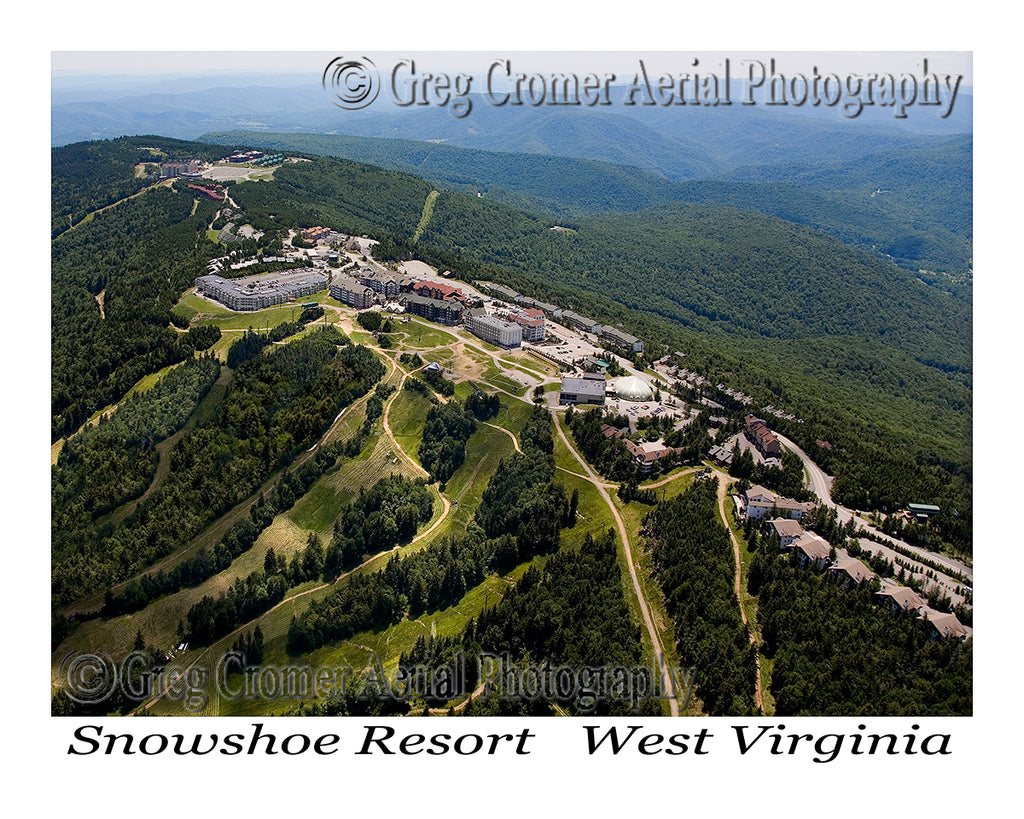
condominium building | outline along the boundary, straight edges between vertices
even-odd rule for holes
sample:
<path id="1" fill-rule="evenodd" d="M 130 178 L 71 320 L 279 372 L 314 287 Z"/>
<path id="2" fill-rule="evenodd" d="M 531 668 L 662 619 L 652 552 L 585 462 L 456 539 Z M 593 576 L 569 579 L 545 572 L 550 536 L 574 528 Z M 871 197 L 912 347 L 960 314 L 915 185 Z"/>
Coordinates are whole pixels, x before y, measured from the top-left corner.
<path id="1" fill-rule="evenodd" d="M 542 341 L 545 337 L 545 321 L 544 312 L 537 308 L 528 308 L 514 311 L 509 318 L 521 326 L 522 330 L 522 339 L 531 342 Z"/>
<path id="2" fill-rule="evenodd" d="M 364 309 L 375 303 L 376 295 L 373 289 L 363 284 L 356 279 L 344 273 L 336 273 L 333 278 L 330 287 L 331 296 L 343 303 L 358 309 Z"/>
<path id="3" fill-rule="evenodd" d="M 465 328 L 478 337 L 484 340 L 505 348 L 511 348 L 520 346 L 523 336 L 523 328 L 515 323 L 487 315 L 481 307 L 466 312 L 464 318 Z"/>
<path id="4" fill-rule="evenodd" d="M 612 327 L 607 326 L 603 326 L 599 334 L 601 339 L 609 342 L 613 345 L 617 347 L 635 352 L 643 352 L 644 344 L 642 340 L 630 334 Z"/>
<path id="5" fill-rule="evenodd" d="M 199 276 L 194 282 L 198 293 L 218 301 L 234 311 L 250 311 L 284 303 L 325 290 L 328 284 L 324 274 L 311 268 L 301 268 L 296 270 L 280 271 L 228 280 L 218 275 Z"/>

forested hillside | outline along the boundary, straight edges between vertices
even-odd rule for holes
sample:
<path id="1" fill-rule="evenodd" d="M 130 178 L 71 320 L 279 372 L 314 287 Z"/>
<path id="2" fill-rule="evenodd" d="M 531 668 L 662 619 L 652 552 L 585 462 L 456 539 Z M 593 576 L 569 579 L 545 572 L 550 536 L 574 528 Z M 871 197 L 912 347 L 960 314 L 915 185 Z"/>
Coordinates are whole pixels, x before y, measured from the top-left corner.
<path id="1" fill-rule="evenodd" d="M 778 715 L 969 715 L 972 711 L 972 640 L 930 640 L 926 622 L 908 616 L 898 617 L 873 603 L 870 583 L 857 590 L 847 590 L 813 569 L 801 569 L 785 556 L 779 555 L 775 542 L 765 538 L 751 567 L 751 591 L 758 594 L 759 618 L 767 656 L 774 659 L 771 687 Z"/>
<path id="2" fill-rule="evenodd" d="M 205 247 L 205 228 L 213 213 L 213 203 L 199 202 L 193 211 L 194 197 L 161 187 L 120 204 L 54 240 L 52 248 L 52 438 L 72 433 L 97 410 L 120 399 L 139 378 L 192 355 L 194 348 L 190 338 L 169 328 L 171 308 L 195 277 L 202 274 L 213 247 Z M 102 315 L 96 297 L 103 294 Z"/>
<path id="3" fill-rule="evenodd" d="M 367 391 L 383 374 L 383 367 L 368 349 L 351 345 L 335 328 L 324 328 L 283 347 L 267 349 L 240 365 L 218 414 L 183 437 L 173 452 L 170 472 L 161 486 L 117 527 L 95 527 L 87 516 L 55 519 L 53 531 L 53 593 L 56 600 L 65 603 L 89 589 L 118 582 L 189 542 L 204 526 L 255 491 L 264 480 L 316 440 L 340 409 Z"/>
<path id="4" fill-rule="evenodd" d="M 190 158 L 212 160 L 226 153 L 223 147 L 160 138 L 159 146 L 148 145 L 146 139 L 124 138 L 103 142 L 82 142 L 51 150 L 51 176 L 52 236 L 57 236 L 79 222 L 91 212 L 114 203 L 159 180 L 158 170 L 154 178 L 136 173 L 135 166 L 141 162 L 153 164 Z"/>
<path id="5" fill-rule="evenodd" d="M 433 185 L 413 176 L 340 160 L 319 158 L 279 168 L 273 181 L 236 184 L 230 190 L 256 228 L 321 224 L 382 239 L 377 255 L 392 259 L 416 256 L 467 279 L 492 278 L 643 336 L 653 358 L 668 350 L 685 350 L 690 364 L 712 379 L 743 389 L 765 403 L 787 406 L 809 423 L 786 431 L 805 446 L 824 436 L 835 445 L 826 468 L 859 478 L 838 485 L 848 498 L 881 497 L 886 491 L 867 465 L 887 461 L 885 482 L 924 488 L 951 471 L 970 479 L 971 340 L 969 304 L 925 285 L 904 270 L 793 223 L 731 208 L 673 202 L 634 213 L 605 215 L 572 222 L 573 231 L 552 231 L 553 221 L 473 196 L 443 191 L 415 248 L 410 243 Z M 206 244 L 204 228 L 214 205 L 161 188 L 102 213 L 54 242 L 54 436 L 74 430 L 94 411 L 118 399 L 141 375 L 193 354 L 186 337 L 169 329 L 170 307 L 217 248 Z M 769 196 L 775 181 L 748 192 L 784 210 L 800 200 Z M 741 183 L 716 183 L 719 198 L 731 197 Z M 160 148 L 161 137 L 140 137 L 134 142 Z M 104 290 L 106 318 L 101 318 L 95 296 Z M 956 489 L 962 508 L 970 505 L 962 489 Z"/>
<path id="6" fill-rule="evenodd" d="M 665 594 L 668 611 L 672 618 L 679 656 L 684 666 L 697 669 L 696 693 L 702 700 L 706 712 L 712 715 L 742 715 L 754 711 L 753 694 L 756 669 L 748 631 L 740 616 L 733 588 L 733 557 L 728 534 L 717 516 L 717 480 L 706 480 L 694 484 L 685 494 L 658 505 L 645 519 L 645 529 L 655 568 L 654 574 Z"/>
<path id="7" fill-rule="evenodd" d="M 844 425 L 866 420 L 870 439 L 910 450 L 914 458 L 936 458 L 953 468 L 970 468 L 964 433 L 970 405 L 970 308 L 962 302 L 925 285 L 897 267 L 851 249 L 816 232 L 780 220 L 725 208 L 672 204 L 634 214 L 608 215 L 577 223 L 575 232 L 553 231 L 548 220 L 474 197 L 444 191 L 436 202 L 432 219 L 414 249 L 406 244 L 416 226 L 429 186 L 417 179 L 392 172 L 373 172 L 347 161 L 320 159 L 282 168 L 275 183 L 246 183 L 232 189 L 255 221 L 269 227 L 271 213 L 316 223 L 322 218 L 344 230 L 365 229 L 364 202 L 380 209 L 384 233 L 379 255 L 392 258 L 417 256 L 466 278 L 496 278 L 531 293 L 619 325 L 667 349 L 683 349 L 707 361 L 708 375 L 738 385 L 760 385 L 766 403 L 782 395 L 802 413 L 830 418 L 842 440 Z M 374 178 L 386 183 L 381 189 L 370 188 Z M 901 409 L 892 413 L 894 397 Z"/>
<path id="8" fill-rule="evenodd" d="M 875 255 L 886 256 L 915 273 L 921 268 L 940 271 L 961 281 L 971 265 L 971 138 L 967 136 L 941 140 L 928 147 L 895 151 L 837 165 L 761 165 L 735 171 L 726 179 L 713 178 L 677 180 L 632 165 L 636 160 L 628 157 L 620 164 L 537 153 L 505 153 L 403 139 L 379 139 L 331 134 L 270 134 L 251 130 L 206 134 L 203 138 L 214 142 L 251 144 L 272 151 L 295 151 L 350 159 L 425 177 L 445 187 L 570 222 L 597 213 L 634 211 L 674 201 L 722 205 L 755 211 L 811 227 Z M 936 282 L 949 288 L 952 282 L 943 278 Z M 871 195 L 880 187 L 886 194 Z"/>
<path id="9" fill-rule="evenodd" d="M 973 139 L 970 134 L 942 139 L 924 147 L 911 147 L 870 155 L 857 160 L 819 165 L 800 163 L 742 168 L 729 174 L 729 178 L 746 182 L 780 182 L 806 189 L 827 193 L 830 198 L 858 200 L 867 204 L 869 211 L 906 227 L 904 231 L 879 233 L 876 240 L 878 250 L 905 264 L 914 262 L 925 268 L 953 275 L 955 285 L 969 281 L 968 273 L 973 252 Z M 941 267 L 941 261 L 954 259 L 953 254 L 967 262 L 951 268 Z M 955 292 L 969 293 L 963 288 L 955 288 Z M 938 281 L 948 287 L 950 282 Z"/>

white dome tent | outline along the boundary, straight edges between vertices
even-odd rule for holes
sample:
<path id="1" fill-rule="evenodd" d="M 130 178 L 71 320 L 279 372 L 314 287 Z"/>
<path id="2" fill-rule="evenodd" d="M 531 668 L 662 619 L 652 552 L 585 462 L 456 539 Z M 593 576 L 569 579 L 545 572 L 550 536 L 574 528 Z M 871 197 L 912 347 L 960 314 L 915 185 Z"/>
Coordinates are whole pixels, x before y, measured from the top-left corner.
<path id="1" fill-rule="evenodd" d="M 614 382 L 615 391 L 618 397 L 622 400 L 637 402 L 653 400 L 654 392 L 651 386 L 646 382 L 635 376 L 626 376 L 618 379 Z"/>

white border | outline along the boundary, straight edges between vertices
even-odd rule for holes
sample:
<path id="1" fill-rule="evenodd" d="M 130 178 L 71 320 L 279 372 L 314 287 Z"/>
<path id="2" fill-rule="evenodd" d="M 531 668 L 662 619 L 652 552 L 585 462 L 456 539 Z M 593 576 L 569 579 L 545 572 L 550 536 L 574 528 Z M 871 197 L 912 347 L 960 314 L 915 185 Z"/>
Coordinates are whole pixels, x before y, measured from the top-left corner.
<path id="1" fill-rule="evenodd" d="M 1017 193 L 1019 176 L 1011 118 L 1017 110 L 1015 45 L 985 29 L 1010 29 L 1011 23 L 949 1 L 918 8 L 874 1 L 829 9 L 817 3 L 643 6 L 563 7 L 532 1 L 510 5 L 399 3 L 351 5 L 307 3 L 299 7 L 251 6 L 253 12 L 281 22 L 234 20 L 218 30 L 204 21 L 227 18 L 228 8 L 188 2 L 168 7 L 115 3 L 33 13 L 28 32 L 12 31 L 16 45 L 4 58 L 10 84 L 4 153 L 18 159 L 6 198 L 9 248 L 39 267 L 47 254 L 24 249 L 21 238 L 46 248 L 49 51 L 74 49 L 227 47 L 389 50 L 711 50 L 906 49 L 975 50 L 977 284 L 976 315 L 976 526 L 979 641 L 975 653 L 975 717 L 921 722 L 930 728 L 954 733 L 956 754 L 949 758 L 860 758 L 823 765 L 784 759 L 742 759 L 726 753 L 699 758 L 592 761 L 579 752 L 580 721 L 552 720 L 535 722 L 551 742 L 534 757 L 497 764 L 473 758 L 458 761 L 390 758 L 368 766 L 350 758 L 231 760 L 118 760 L 114 771 L 103 758 L 70 759 L 62 753 L 71 733 L 69 721 L 50 719 L 41 683 L 47 673 L 46 521 L 48 476 L 42 468 L 48 382 L 47 323 L 37 294 L 19 298 L 24 315 L 14 321 L 21 343 L 6 345 L 9 378 L 19 389 L 8 401 L 7 429 L 15 447 L 10 464 L 28 464 L 28 479 L 19 481 L 8 516 L 18 518 L 9 548 L 9 658 L 19 658 L 4 677 L 7 708 L 12 717 L 5 739 L 15 766 L 7 768 L 15 791 L 88 817 L 122 810 L 209 815 L 214 804 L 233 811 L 406 810 L 426 815 L 550 813 L 553 805 L 601 816 L 661 808 L 686 813 L 860 816 L 867 812 L 905 810 L 986 815 L 983 806 L 1008 793 L 1019 752 L 1014 746 L 1017 670 L 1011 589 L 1005 584 L 1015 551 L 1014 523 L 999 500 L 1013 497 L 1008 465 L 1017 459 L 1012 403 L 998 382 L 1014 382 L 1008 352 L 1016 347 L 1017 255 L 1010 255 L 1007 238 L 1018 234 L 1015 202 L 999 192 Z M 851 730 L 850 720 L 778 720 L 806 731 Z M 236 720 L 205 720 L 188 728 L 209 731 L 239 730 Z M 185 722 L 147 719 L 145 730 L 184 730 Z M 460 725 L 425 723 L 415 730 L 470 730 Z M 514 730 L 506 720 L 481 728 L 472 730 Z M 22 685 L 17 670 L 24 662 L 29 686 Z M 708 720 L 722 734 L 729 720 Z M 294 730 L 319 731 L 305 720 Z M 18 571 L 26 554 L 29 572 Z"/>

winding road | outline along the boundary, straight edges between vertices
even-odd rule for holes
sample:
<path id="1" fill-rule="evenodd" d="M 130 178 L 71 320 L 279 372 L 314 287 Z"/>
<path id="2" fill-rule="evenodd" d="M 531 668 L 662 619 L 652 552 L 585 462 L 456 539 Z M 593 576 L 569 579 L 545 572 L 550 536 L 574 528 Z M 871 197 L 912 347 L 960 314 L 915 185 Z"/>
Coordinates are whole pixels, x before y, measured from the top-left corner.
<path id="1" fill-rule="evenodd" d="M 844 525 L 852 518 L 857 526 L 898 547 L 907 550 L 921 558 L 942 567 L 946 570 L 961 574 L 973 582 L 973 568 L 951 557 L 913 545 L 880 532 L 867 520 L 857 515 L 853 511 L 834 502 L 831 496 L 833 478 L 820 469 L 802 449 L 782 434 L 775 432 L 776 436 L 783 445 L 799 457 L 809 478 L 810 488 L 826 506 L 836 510 L 839 522 Z"/>
<path id="2" fill-rule="evenodd" d="M 622 518 L 602 482 L 568 439 L 557 415 L 553 413 L 553 418 L 558 434 L 565 445 L 582 467 L 612 513 L 621 538 L 629 572 L 642 617 L 654 650 L 656 663 L 659 663 L 663 689 L 668 699 L 671 716 L 679 716 L 678 696 L 674 686 L 674 681 L 667 667 L 664 649 L 650 613 L 649 607 L 638 577 L 626 527 Z"/>

